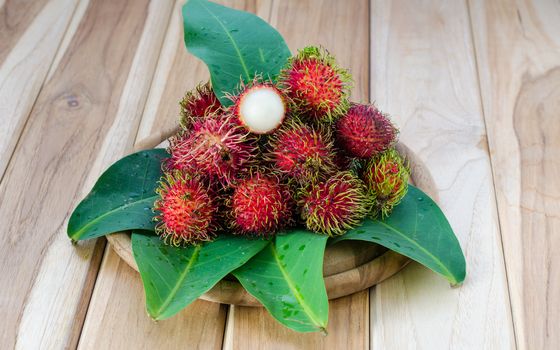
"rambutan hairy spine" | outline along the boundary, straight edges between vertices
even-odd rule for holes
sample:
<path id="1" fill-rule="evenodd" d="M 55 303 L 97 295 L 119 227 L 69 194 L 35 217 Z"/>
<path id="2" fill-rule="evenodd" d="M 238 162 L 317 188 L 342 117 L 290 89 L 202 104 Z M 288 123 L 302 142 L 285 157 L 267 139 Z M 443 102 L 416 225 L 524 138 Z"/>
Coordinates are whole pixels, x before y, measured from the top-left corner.
<path id="1" fill-rule="evenodd" d="M 233 194 L 229 201 L 228 206 L 231 212 L 231 227 L 235 233 L 244 235 L 255 236 L 268 236 L 283 228 L 290 226 L 293 222 L 293 215 L 294 203 L 292 195 L 289 190 L 288 186 L 280 182 L 279 178 L 273 175 L 269 172 L 265 173 L 261 171 L 257 170 L 252 172 L 247 177 L 241 180 L 235 185 Z"/>
<path id="2" fill-rule="evenodd" d="M 271 163 L 275 171 L 282 173 L 290 177 L 299 182 L 303 183 L 316 180 L 327 176 L 335 170 L 332 136 L 329 129 L 321 126 L 307 125 L 296 119 L 292 118 L 273 134 L 268 143 L 264 158 Z"/>
<path id="3" fill-rule="evenodd" d="M 254 162 L 257 151 L 256 140 L 252 137 L 240 126 L 234 123 L 231 116 L 225 115 L 213 116 L 195 122 L 190 131 L 183 132 L 170 139 L 170 144 L 168 151 L 171 155 L 167 163 L 168 168 L 203 174 L 212 181 L 218 181 L 224 185 L 231 185 L 242 171 Z"/>
<path id="4" fill-rule="evenodd" d="M 194 89 L 186 93 L 182 100 L 179 102 L 180 106 L 180 124 L 184 129 L 188 129 L 195 121 L 203 119 L 209 115 L 218 114 L 222 111 L 222 107 L 219 101 L 215 95 L 209 82 L 204 84 L 200 84 Z"/>
<path id="5" fill-rule="evenodd" d="M 200 243 L 206 241 L 211 241 L 215 236 L 215 218 L 217 207 L 208 189 L 198 177 L 177 171 L 164 174 L 156 191 L 160 197 L 154 204 L 154 212 L 160 212 L 153 218 L 157 223 L 155 229 L 156 233 L 168 244 L 175 246 L 181 246 Z"/>
<path id="6" fill-rule="evenodd" d="M 376 217 L 380 215 L 383 218 L 389 216 L 393 209 L 407 193 L 410 170 L 408 163 L 395 149 L 389 149 L 383 153 L 369 160 L 363 175 L 364 181 L 368 187 L 368 191 L 374 200 L 374 204 L 372 208 L 372 216 Z"/>
<path id="7" fill-rule="evenodd" d="M 343 171 L 338 173 L 326 180 L 311 185 L 302 189 L 298 203 L 301 213 L 302 218 L 305 222 L 307 228 L 313 231 L 331 236 L 342 235 L 348 230 L 358 226 L 370 211 L 372 202 L 371 197 L 367 194 L 367 190 L 365 184 L 358 177 L 347 171 Z"/>
<path id="8" fill-rule="evenodd" d="M 338 66 L 334 57 L 324 49 L 319 47 L 310 46 L 300 50 L 297 55 L 289 60 L 286 66 L 281 72 L 279 79 L 280 84 L 292 101 L 291 107 L 296 114 L 304 115 L 315 121 L 333 122 L 346 112 L 349 106 L 348 100 L 352 86 L 352 79 L 348 71 Z"/>
<path id="9" fill-rule="evenodd" d="M 348 152 L 351 156 L 367 159 L 387 150 L 396 142 L 398 131 L 388 118 L 373 105 L 356 104 L 352 104 L 349 110 L 336 122 L 336 133 L 337 143 Z"/>

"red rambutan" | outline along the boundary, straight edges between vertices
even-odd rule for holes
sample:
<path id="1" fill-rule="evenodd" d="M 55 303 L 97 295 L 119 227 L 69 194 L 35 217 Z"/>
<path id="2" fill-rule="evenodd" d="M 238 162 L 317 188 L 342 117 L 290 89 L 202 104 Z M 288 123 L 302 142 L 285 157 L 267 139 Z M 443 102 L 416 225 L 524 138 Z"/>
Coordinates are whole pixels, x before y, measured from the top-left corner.
<path id="1" fill-rule="evenodd" d="M 334 236 L 343 234 L 348 230 L 357 226 L 361 223 L 362 219 L 369 213 L 371 206 L 371 198 L 368 196 L 365 184 L 357 177 L 349 172 L 339 172 L 332 177 L 324 181 L 312 185 L 308 188 L 303 190 L 298 203 L 300 207 L 302 217 L 306 224 L 307 228 L 313 231 Z"/>
<path id="2" fill-rule="evenodd" d="M 259 172 L 255 172 L 245 179 L 240 181 L 235 187 L 233 195 L 230 200 L 229 205 L 231 212 L 233 230 L 241 234 L 259 236 L 267 236 L 277 231 L 290 225 L 293 220 L 293 200 L 287 185 L 282 184 L 277 177 L 269 175 L 265 175 Z"/>
<path id="3" fill-rule="evenodd" d="M 408 187 L 408 181 L 410 174 L 409 168 L 405 161 L 395 149 L 390 149 L 385 152 L 370 160 L 363 175 L 368 191 L 375 201 L 372 210 L 373 216 L 378 216 L 380 213 L 382 217 L 388 216 L 394 208 L 406 194 Z"/>
<path id="4" fill-rule="evenodd" d="M 346 114 L 337 121 L 336 128 L 336 136 L 338 142 L 350 155 L 361 158 L 370 158 L 386 150 L 393 145 L 396 140 L 397 130 L 387 117 L 372 105 L 352 104 Z"/>
<path id="5" fill-rule="evenodd" d="M 160 197 L 154 204 L 154 211 L 160 213 L 153 219 L 157 222 L 156 233 L 162 237 L 167 243 L 176 246 L 188 244 L 196 244 L 205 241 L 210 241 L 214 236 L 214 222 L 217 209 L 213 200 L 210 196 L 208 190 L 200 180 L 194 177 L 175 171 L 164 175 L 157 190 Z"/>
<path id="6" fill-rule="evenodd" d="M 255 140 L 248 135 L 242 127 L 233 123 L 231 117 L 223 116 L 212 116 L 202 120 L 196 121 L 190 132 L 185 132 L 170 139 L 170 146 L 168 150 L 171 156 L 166 164 L 168 168 L 181 170 L 203 174 L 212 180 L 216 180 L 225 185 L 229 185 L 233 183 L 240 172 L 251 164 L 257 151 Z"/>
<path id="7" fill-rule="evenodd" d="M 279 127 L 285 118 L 286 110 L 286 106 L 285 97 L 277 87 L 271 82 L 263 82 L 257 78 L 250 85 L 241 85 L 239 94 L 229 98 L 233 101 L 232 114 L 236 117 L 238 122 L 251 132 L 258 134 L 266 134 L 270 133 Z"/>
<path id="8" fill-rule="evenodd" d="M 274 133 L 268 144 L 268 151 L 264 157 L 273 164 L 274 169 L 293 178 L 299 182 L 306 182 L 324 176 L 333 171 L 335 167 L 334 162 L 333 146 L 330 133 L 324 128 L 307 125 L 292 119 L 281 128 Z"/>
<path id="9" fill-rule="evenodd" d="M 215 95 L 209 82 L 198 85 L 195 89 L 188 92 L 180 102 L 180 125 L 187 129 L 192 123 L 209 115 L 215 114 L 221 111 L 222 107 L 219 101 Z"/>
<path id="10" fill-rule="evenodd" d="M 334 58 L 324 49 L 310 46 L 299 51 L 297 56 L 290 59 L 286 67 L 282 71 L 280 77 L 281 84 L 286 90 L 289 97 L 293 102 L 292 109 L 300 114 L 306 115 L 315 120 L 331 122 L 346 112 L 349 106 L 348 99 L 351 87 L 351 77 L 347 70 L 340 68 L 336 63 Z"/>

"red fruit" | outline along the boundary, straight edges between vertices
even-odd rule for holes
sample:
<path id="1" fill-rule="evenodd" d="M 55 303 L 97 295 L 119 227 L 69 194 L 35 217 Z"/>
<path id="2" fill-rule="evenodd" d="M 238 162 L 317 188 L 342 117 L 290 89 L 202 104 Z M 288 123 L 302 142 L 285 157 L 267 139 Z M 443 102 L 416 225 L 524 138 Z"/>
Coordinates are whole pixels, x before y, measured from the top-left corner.
<path id="1" fill-rule="evenodd" d="M 221 105 L 214 93 L 209 82 L 205 84 L 197 86 L 195 90 L 189 91 L 180 102 L 181 111 L 180 114 L 181 115 L 180 122 L 183 127 L 187 128 L 195 121 L 203 118 L 209 115 L 215 114 L 221 111 Z"/>
<path id="2" fill-rule="evenodd" d="M 164 174 L 157 192 L 161 197 L 154 203 L 154 210 L 160 213 L 155 218 L 156 224 L 156 233 L 162 237 L 167 243 L 177 246 L 188 244 L 196 244 L 203 241 L 210 241 L 215 235 L 213 231 L 214 227 L 213 222 L 217 209 L 206 187 L 196 178 L 177 172 Z"/>
<path id="3" fill-rule="evenodd" d="M 293 200 L 287 186 L 279 182 L 278 178 L 257 172 L 253 174 L 248 178 L 239 182 L 236 186 L 230 203 L 234 229 L 241 234 L 245 234 L 259 236 L 267 236 L 292 223 L 292 218 Z"/>
<path id="4" fill-rule="evenodd" d="M 384 217 L 388 216 L 394 208 L 406 194 L 408 187 L 408 180 L 410 175 L 410 171 L 405 161 L 394 148 L 389 150 L 370 160 L 363 175 L 370 194 L 375 200 L 372 213 L 375 217 L 380 214 Z"/>
<path id="5" fill-rule="evenodd" d="M 241 171 L 251 164 L 257 150 L 255 143 L 240 126 L 233 124 L 231 118 L 224 116 L 213 116 L 197 121 L 193 124 L 191 131 L 178 135 L 170 140 L 169 152 L 171 156 L 167 164 L 168 168 L 182 170 L 201 174 L 226 185 L 233 183 Z"/>
<path id="6" fill-rule="evenodd" d="M 292 120 L 286 126 L 278 130 L 270 141 L 268 147 L 269 152 L 265 155 L 266 159 L 273 163 L 274 169 L 291 177 L 300 182 L 305 182 L 326 175 L 335 168 L 333 160 L 334 155 L 332 150 L 333 146 L 329 133 L 319 128 L 311 126 Z"/>
<path id="7" fill-rule="evenodd" d="M 372 105 L 353 104 L 348 111 L 337 123 L 336 137 L 339 143 L 350 155 L 361 158 L 369 158 L 387 150 L 396 140 L 397 130 L 385 115 Z"/>
<path id="8" fill-rule="evenodd" d="M 267 134 L 272 132 L 279 127 L 285 118 L 286 110 L 286 104 L 285 97 L 277 87 L 272 82 L 261 82 L 257 79 L 249 85 L 242 85 L 240 89 L 241 91 L 237 96 L 230 97 L 233 103 L 232 112 L 238 122 L 242 125 L 249 131 L 256 134 Z"/>
<path id="9" fill-rule="evenodd" d="M 333 121 L 346 112 L 349 105 L 348 98 L 351 87 L 351 77 L 348 72 L 337 65 L 333 56 L 321 48 L 313 47 L 306 47 L 298 52 L 296 56 L 289 61 L 287 67 L 282 71 L 280 79 L 282 85 L 286 88 L 288 96 L 293 100 L 293 110 L 309 116 L 314 120 Z"/>
<path id="10" fill-rule="evenodd" d="M 301 198 L 298 203 L 301 209 L 301 213 L 302 217 L 305 221 L 307 228 L 315 232 L 327 234 L 333 236 L 344 234 L 346 231 L 359 225 L 371 209 L 371 198 L 367 195 L 366 186 L 361 180 L 349 172 L 339 172 L 334 176 L 325 181 L 312 185 L 309 189 L 305 190 Z"/>

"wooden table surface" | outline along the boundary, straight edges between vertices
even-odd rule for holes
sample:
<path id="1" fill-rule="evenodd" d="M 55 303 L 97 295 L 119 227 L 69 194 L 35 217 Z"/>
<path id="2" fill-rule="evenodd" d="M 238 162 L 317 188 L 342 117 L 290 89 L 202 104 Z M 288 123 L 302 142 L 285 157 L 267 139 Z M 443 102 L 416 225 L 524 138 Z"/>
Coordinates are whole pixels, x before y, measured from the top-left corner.
<path id="1" fill-rule="evenodd" d="M 390 113 L 401 128 L 401 138 L 430 167 L 440 193 L 440 203 L 457 234 L 466 256 L 468 275 L 463 287 L 453 289 L 441 278 L 416 263 L 374 288 L 330 302 L 329 336 L 295 333 L 279 325 L 262 309 L 221 305 L 199 300 L 171 320 L 155 323 L 146 315 L 141 278 L 116 255 L 103 239 L 72 246 L 66 235 L 67 220 L 75 205 L 86 195 L 101 172 L 143 140 L 175 124 L 180 95 L 208 77 L 206 66 L 185 51 L 182 37 L 181 0 L 14 0 L 0 1 L 0 348 L 159 349 L 197 348 L 258 349 L 324 348 L 333 349 L 559 349 L 560 343 L 560 5 L 559 0 L 457 0 L 451 1 L 369 0 L 221 0 L 224 4 L 256 13 L 278 29 L 293 51 L 308 44 L 321 44 L 335 54 L 341 64 L 350 68 L 355 80 L 354 101 L 375 101 L 381 109 Z"/>

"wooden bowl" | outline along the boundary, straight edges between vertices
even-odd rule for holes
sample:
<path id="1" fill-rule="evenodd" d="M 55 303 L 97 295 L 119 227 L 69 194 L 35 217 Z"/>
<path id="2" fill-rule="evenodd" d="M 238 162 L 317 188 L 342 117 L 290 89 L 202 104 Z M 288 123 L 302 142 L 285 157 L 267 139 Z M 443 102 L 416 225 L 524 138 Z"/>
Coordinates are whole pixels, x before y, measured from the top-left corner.
<path id="1" fill-rule="evenodd" d="M 398 272 L 409 263 L 410 259 L 373 243 L 361 241 L 343 241 L 327 247 L 325 251 L 323 273 L 329 300 L 352 294 L 370 287 L 390 277 Z M 205 300 L 227 304 L 247 306 L 263 306 L 260 302 L 246 291 L 237 280 L 229 276 L 219 282 L 210 290 L 204 294 L 200 298 Z M 411 168 L 411 182 L 424 191 L 437 201 L 437 194 L 433 180 L 427 168 L 411 150 L 402 144 L 397 144 L 397 150 L 409 160 Z M 138 269 L 132 251 L 130 233 L 122 232 L 106 236 L 116 253 L 129 265 L 138 272 Z M 157 135 L 150 143 L 144 144 L 144 148 L 154 148 L 168 134 Z"/>

